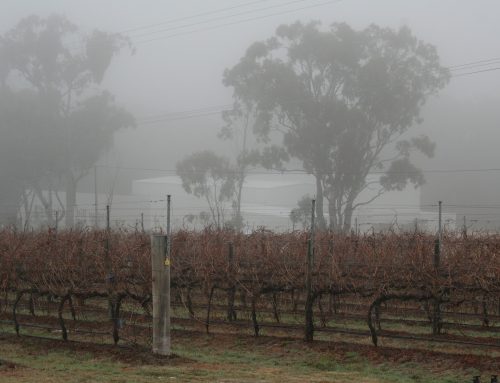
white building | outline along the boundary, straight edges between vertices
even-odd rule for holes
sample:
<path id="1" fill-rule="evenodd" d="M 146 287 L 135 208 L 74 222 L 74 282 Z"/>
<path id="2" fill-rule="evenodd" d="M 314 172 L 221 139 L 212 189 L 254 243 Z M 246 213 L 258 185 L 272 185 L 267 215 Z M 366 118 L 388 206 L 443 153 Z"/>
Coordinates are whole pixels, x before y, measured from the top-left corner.
<path id="1" fill-rule="evenodd" d="M 305 195 L 315 196 L 315 181 L 313 176 L 300 174 L 260 174 L 248 176 L 244 184 L 241 209 L 245 225 L 249 230 L 260 227 L 265 227 L 276 230 L 291 230 L 293 226 L 289 216 L 292 209 L 297 208 L 297 201 Z M 381 230 L 393 227 L 408 230 L 418 226 L 419 229 L 433 231 L 437 230 L 438 214 L 437 206 L 434 212 L 423 212 L 420 207 L 420 188 L 409 187 L 402 191 L 391 191 L 385 193 L 373 202 L 357 209 L 353 218 L 353 223 L 360 232 L 372 230 Z M 181 179 L 177 176 L 166 176 L 157 178 L 134 180 L 132 190 L 135 197 L 157 202 L 151 202 L 146 227 L 166 226 L 165 202 L 166 195 L 172 195 L 172 224 L 174 228 L 184 227 L 189 228 L 197 227 L 190 218 L 208 210 L 208 206 L 204 199 L 197 198 L 183 191 Z M 442 217 L 445 227 L 451 230 L 455 229 L 456 221 L 456 214 L 447 214 Z M 368 200 L 375 194 L 376 190 L 367 190 L 358 197 L 360 201 Z M 232 207 L 228 206 L 228 214 Z M 325 204 L 325 214 L 327 208 Z"/>

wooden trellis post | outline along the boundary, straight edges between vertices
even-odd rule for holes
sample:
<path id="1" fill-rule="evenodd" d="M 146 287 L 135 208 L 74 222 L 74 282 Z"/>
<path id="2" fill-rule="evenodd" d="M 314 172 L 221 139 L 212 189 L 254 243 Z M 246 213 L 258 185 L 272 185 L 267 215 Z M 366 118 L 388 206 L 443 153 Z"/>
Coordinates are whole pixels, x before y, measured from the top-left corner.
<path id="1" fill-rule="evenodd" d="M 306 291 L 305 314 L 305 341 L 313 341 L 314 328 L 313 315 L 313 306 L 314 300 L 312 282 L 314 262 L 314 245 L 315 223 L 315 201 L 313 198 L 312 202 L 311 215 L 311 225 L 310 238 L 308 241 L 308 249 L 306 261 Z"/>
<path id="2" fill-rule="evenodd" d="M 170 325 L 170 258 L 167 253 L 168 245 L 168 238 L 164 235 L 151 235 L 152 261 L 152 291 L 153 313 L 153 353 L 169 356 L 171 352 Z"/>

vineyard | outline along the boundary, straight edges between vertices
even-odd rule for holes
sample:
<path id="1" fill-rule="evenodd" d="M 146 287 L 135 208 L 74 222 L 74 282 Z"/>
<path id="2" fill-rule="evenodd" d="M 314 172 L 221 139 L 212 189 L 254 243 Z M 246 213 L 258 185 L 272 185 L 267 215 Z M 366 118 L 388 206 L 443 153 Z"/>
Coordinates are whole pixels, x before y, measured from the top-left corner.
<path id="1" fill-rule="evenodd" d="M 249 329 L 256 336 L 265 331 L 313 340 L 313 336 L 325 339 L 330 335 L 352 338 L 368 338 L 376 346 L 382 338 L 421 342 L 435 342 L 491 348 L 500 347 L 500 236 L 481 234 L 469 235 L 448 233 L 443 236 L 440 258 L 436 260 L 435 237 L 420 232 L 352 235 L 317 233 L 312 243 L 305 231 L 281 234 L 262 230 L 250 234 L 207 230 L 200 232 L 176 231 L 171 240 L 171 274 L 173 325 L 184 329 L 198 327 L 209 333 L 215 328 L 227 332 Z M 116 343 L 122 340 L 147 345 L 151 334 L 151 248 L 149 235 L 138 231 L 77 231 L 29 233 L 5 229 L 0 234 L 0 307 L 2 330 L 28 335 L 28 328 L 56 330 L 64 340 L 84 339 L 95 342 L 96 335 L 107 336 Z M 313 255 L 308 268 L 308 253 Z"/>

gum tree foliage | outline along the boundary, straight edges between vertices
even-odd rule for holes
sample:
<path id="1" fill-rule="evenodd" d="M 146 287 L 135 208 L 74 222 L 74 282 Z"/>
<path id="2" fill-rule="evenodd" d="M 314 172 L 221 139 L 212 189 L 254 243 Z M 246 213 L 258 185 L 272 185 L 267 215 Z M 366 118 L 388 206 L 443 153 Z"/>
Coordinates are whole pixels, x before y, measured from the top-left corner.
<path id="1" fill-rule="evenodd" d="M 237 230 L 241 230 L 244 224 L 241 209 L 243 194 L 243 186 L 250 170 L 260 166 L 280 168 L 283 160 L 287 158 L 286 150 L 275 145 L 263 146 L 257 142 L 251 141 L 250 128 L 255 115 L 255 106 L 251 104 L 242 104 L 236 100 L 231 110 L 222 112 L 222 117 L 225 123 L 218 135 L 220 139 L 233 141 L 236 154 L 234 158 L 219 156 L 210 151 L 203 151 L 195 153 L 185 159 L 178 164 L 178 174 L 183 180 L 184 189 L 189 193 L 206 199 L 210 208 L 209 220 L 205 213 L 197 217 L 189 214 L 186 218 L 193 223 L 195 218 L 206 224 L 210 223 L 219 228 L 223 226 Z M 219 181 L 224 187 L 224 193 L 220 187 L 217 197 L 215 187 L 202 188 L 196 194 L 190 186 L 196 183 L 205 184 L 209 178 L 214 186 Z M 229 220 L 226 207 L 229 202 L 232 206 L 232 214 Z"/>
<path id="2" fill-rule="evenodd" d="M 84 176 L 111 144 L 114 132 L 121 128 L 135 125 L 132 115 L 116 104 L 111 94 L 98 88 L 104 78 L 113 58 L 129 42 L 118 35 L 95 30 L 89 34 L 85 34 L 63 16 L 53 15 L 46 18 L 31 16 L 21 20 L 16 26 L 0 37 L 0 76 L 1 96 L 7 103 L 0 118 L 2 137 L 9 137 L 8 141 L 2 141 L 13 153 L 16 164 L 17 194 L 22 190 L 30 189 L 43 204 L 49 225 L 53 224 L 53 214 L 54 200 L 58 201 L 60 208 L 64 211 L 67 227 L 73 226 L 77 183 Z M 66 191 L 66 202 L 60 201 L 57 191 L 62 188 Z"/>
<path id="3" fill-rule="evenodd" d="M 234 200 L 236 180 L 236 171 L 227 158 L 217 155 L 211 151 L 207 150 L 206 151 L 196 152 L 177 163 L 176 168 L 176 172 L 181 179 L 184 190 L 198 198 L 204 198 L 208 205 L 210 213 L 210 223 L 218 229 L 222 229 L 226 225 L 230 224 L 227 220 L 227 204 Z"/>
<path id="4" fill-rule="evenodd" d="M 233 166 L 235 171 L 235 193 L 233 201 L 233 210 L 232 227 L 239 230 L 243 229 L 243 217 L 241 211 L 241 207 L 243 195 L 243 186 L 248 175 L 251 170 L 259 167 L 272 168 L 283 170 L 282 163 L 289 158 L 284 149 L 275 145 L 265 145 L 269 140 L 252 140 L 251 133 L 251 127 L 256 117 L 257 110 L 255 105 L 251 102 L 247 103 L 241 103 L 239 99 L 234 101 L 232 110 L 225 111 L 222 115 L 225 124 L 220 131 L 218 135 L 220 139 L 233 141 L 236 152 L 236 156 L 233 162 Z"/>
<path id="5" fill-rule="evenodd" d="M 333 24 L 328 30 L 315 22 L 304 25 L 298 22 L 291 25 L 281 25 L 270 39 L 252 44 L 238 63 L 224 74 L 224 84 L 233 89 L 233 97 L 238 103 L 255 105 L 255 117 L 252 128 L 255 135 L 264 142 L 274 135 L 278 135 L 282 147 L 290 158 L 300 162 L 304 170 L 315 177 L 318 223 L 321 228 L 327 228 L 327 221 L 324 215 L 324 199 L 328 202 L 329 226 L 337 230 L 349 230 L 353 212 L 358 206 L 371 202 L 387 190 L 402 190 L 408 183 L 419 185 L 425 181 L 422 172 L 411 162 L 411 152 L 419 151 L 428 156 L 433 156 L 434 145 L 425 135 L 407 139 L 407 131 L 421 121 L 420 110 L 429 97 L 445 86 L 449 78 L 448 70 L 441 66 L 436 48 L 419 40 L 406 27 L 394 30 L 373 25 L 358 31 L 345 24 Z M 359 201 L 360 192 L 375 188 L 369 200 Z M 375 182 L 368 177 L 372 172 L 381 172 L 379 179 Z"/>
<path id="6" fill-rule="evenodd" d="M 223 112 L 222 117 L 226 124 L 222 128 L 218 135 L 219 138 L 225 140 L 232 140 L 235 144 L 237 154 L 234 162 L 235 178 L 235 193 L 233 203 L 233 223 L 236 229 L 241 229 L 243 226 L 243 218 L 241 212 L 241 205 L 243 193 L 243 186 L 248 173 L 248 169 L 252 166 L 252 159 L 250 155 L 249 144 L 249 131 L 250 123 L 254 110 L 253 105 L 243 105 L 235 103 L 232 110 Z"/>
<path id="7" fill-rule="evenodd" d="M 29 129 L 36 124 L 45 130 L 50 127 L 50 116 L 43 113 L 46 109 L 41 107 L 39 100 L 29 92 L 22 92 L 15 94 L 6 87 L 1 87 L 0 92 L 0 210 L 0 224 L 17 224 L 18 209 L 21 204 L 27 209 L 29 199 L 25 191 L 33 180 L 37 179 L 43 170 L 45 163 L 39 159 L 35 161 L 30 161 L 36 152 L 27 149 L 35 144 L 42 145 L 50 144 L 43 135 L 27 134 Z"/>

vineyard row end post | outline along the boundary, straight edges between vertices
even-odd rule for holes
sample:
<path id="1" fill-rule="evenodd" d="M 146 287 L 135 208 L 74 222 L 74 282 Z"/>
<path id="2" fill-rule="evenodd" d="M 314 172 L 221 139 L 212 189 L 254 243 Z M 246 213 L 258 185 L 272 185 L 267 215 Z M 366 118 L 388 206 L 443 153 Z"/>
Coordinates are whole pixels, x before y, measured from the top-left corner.
<path id="1" fill-rule="evenodd" d="M 439 278 L 439 273 L 441 260 L 442 246 L 442 201 L 439 201 L 438 206 L 438 231 L 434 251 L 434 257 L 433 261 L 436 274 L 436 278 Z M 435 297 L 433 302 L 432 325 L 432 331 L 433 335 L 438 335 L 441 331 L 441 323 L 442 319 L 441 314 L 441 305 L 440 298 Z"/>
<path id="2" fill-rule="evenodd" d="M 312 282 L 314 262 L 314 246 L 315 224 L 315 202 L 314 198 L 312 201 L 311 214 L 311 224 L 310 237 L 308 241 L 308 249 L 306 263 L 306 292 L 305 315 L 305 341 L 313 341 L 314 332 L 313 311 L 313 304 L 314 298 L 313 293 Z"/>
<path id="3" fill-rule="evenodd" d="M 164 235 L 153 234 L 151 237 L 152 285 L 153 321 L 153 353 L 166 356 L 170 356 L 171 350 L 170 327 L 170 258 L 168 254 L 168 237 Z"/>

